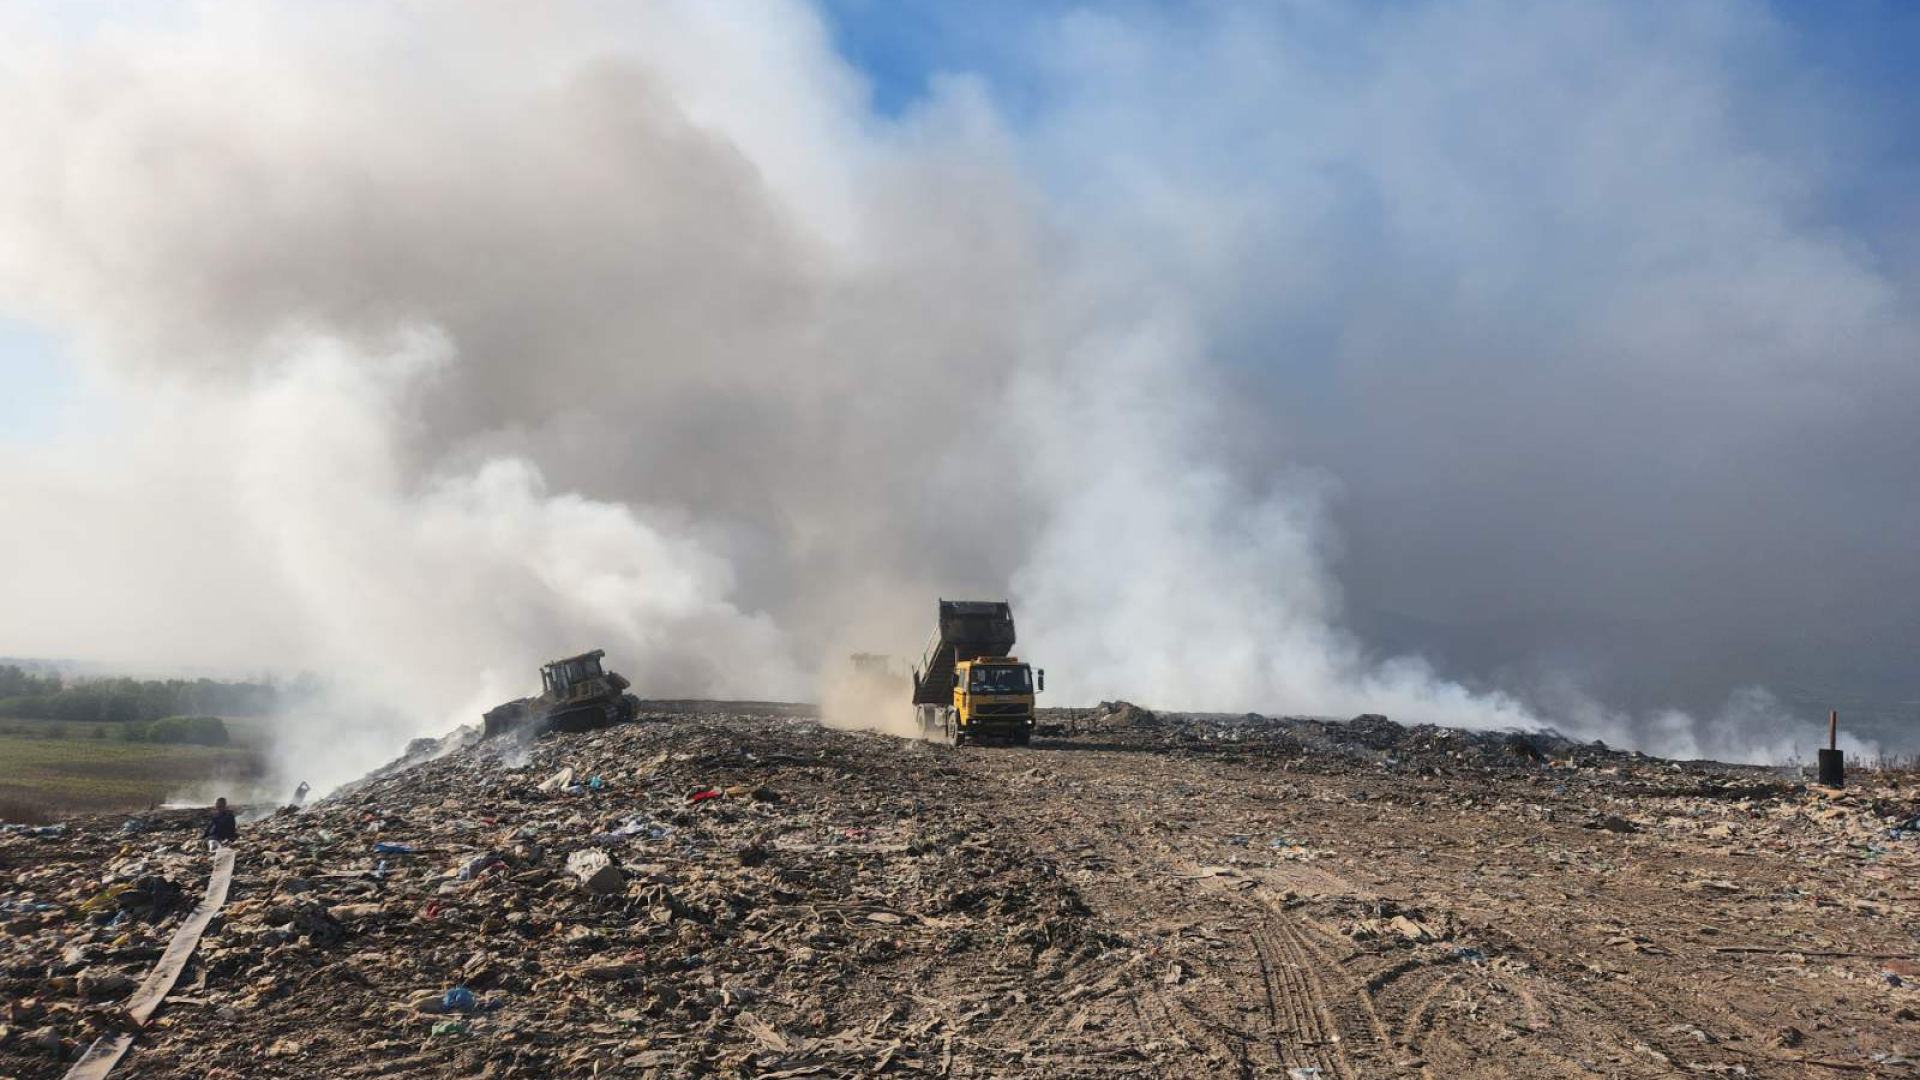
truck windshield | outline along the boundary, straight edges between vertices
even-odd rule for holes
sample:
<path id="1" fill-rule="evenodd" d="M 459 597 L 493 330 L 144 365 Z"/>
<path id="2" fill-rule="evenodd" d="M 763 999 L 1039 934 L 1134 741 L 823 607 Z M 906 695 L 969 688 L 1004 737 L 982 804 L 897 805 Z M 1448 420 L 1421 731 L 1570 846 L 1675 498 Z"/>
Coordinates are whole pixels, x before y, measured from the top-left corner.
<path id="1" fill-rule="evenodd" d="M 1031 692 L 1030 670 L 1022 666 L 973 667 L 970 684 L 972 692 L 994 694 L 1022 694 Z"/>

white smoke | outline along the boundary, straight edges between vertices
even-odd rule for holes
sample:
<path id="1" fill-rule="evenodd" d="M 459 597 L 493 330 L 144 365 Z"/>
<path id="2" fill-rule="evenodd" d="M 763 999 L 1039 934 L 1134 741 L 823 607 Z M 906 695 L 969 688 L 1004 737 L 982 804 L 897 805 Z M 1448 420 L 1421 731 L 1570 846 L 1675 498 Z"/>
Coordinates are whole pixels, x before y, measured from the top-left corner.
<path id="1" fill-rule="evenodd" d="M 810 6 L 770 0 L 759 4 L 543 5 L 537 14 L 465 4 L 204 6 L 79 36 L 25 14 L 0 42 L 0 99 L 13 147 L 0 163 L 0 290 L 9 311 L 74 339 L 90 379 L 85 420 L 44 444 L 0 450 L 0 494 L 20 523 L 0 536 L 0 651 L 322 671 L 341 693 L 282 743 L 300 778 L 329 782 L 532 688 L 537 662 L 595 646 L 647 696 L 801 697 L 850 651 L 909 653 L 924 639 L 934 598 L 1012 594 L 1027 658 L 1048 667 L 1056 702 L 1127 696 L 1168 707 L 1389 715 L 1473 726 L 1532 725 L 1539 714 L 1510 696 L 1449 683 L 1416 658 L 1378 658 L 1342 629 L 1333 475 L 1276 464 L 1274 426 L 1222 370 L 1215 252 L 1234 250 L 1233 215 L 1208 218 L 1213 179 L 1133 171 L 1111 191 L 1151 208 L 1148 242 L 1132 246 L 1108 202 L 1061 185 L 1049 124 L 1014 127 L 978 81 L 946 77 L 904 118 L 879 120 Z M 1594 708 L 1554 722 L 1611 738 L 1714 751 L 1744 720 L 1664 729 Z"/>
<path id="2" fill-rule="evenodd" d="M 182 654 L 202 662 L 324 671 L 337 693 L 296 702 L 276 748 L 286 775 L 330 786 L 392 756 L 404 738 L 470 722 L 489 705 L 530 692 L 531 662 L 594 645 L 645 667 L 648 690 L 666 696 L 713 696 L 740 682 L 733 662 L 753 657 L 752 685 L 773 696 L 798 696 L 808 688 L 771 619 L 736 607 L 731 565 L 701 546 L 681 513 L 551 491 L 533 462 L 512 456 L 489 457 L 470 468 L 404 476 L 400 444 L 421 398 L 458 358 L 442 334 L 414 330 L 371 355 L 323 338 L 273 342 L 243 384 L 174 391 L 159 410 L 143 395 L 118 401 L 121 426 L 107 444 L 114 458 L 64 478 L 56 529 L 88 525 L 83 547 L 23 543 L 9 567 L 22 585 L 41 577 L 67 584 L 45 610 L 69 613 L 73 625 L 41 624 L 35 636 L 108 655 Z M 130 602 L 102 621 L 85 569 L 105 565 Z M 205 504 L 216 516 L 182 511 Z"/>
<path id="3" fill-rule="evenodd" d="M 1564 732 L 1586 738 L 1601 738 L 1614 746 L 1640 750 L 1680 760 L 1708 759 L 1749 764 L 1804 763 L 1814 761 L 1818 749 L 1827 745 L 1827 727 L 1819 719 L 1791 714 L 1770 690 L 1759 686 L 1734 687 L 1716 711 L 1700 717 L 1672 707 L 1637 715 L 1606 706 L 1581 688 L 1564 682 L 1556 686 L 1537 688 L 1541 707 Z M 1881 744 L 1844 729 L 1838 733 L 1838 745 L 1852 760 L 1872 760 L 1881 756 Z"/>
<path id="4" fill-rule="evenodd" d="M 1501 694 L 1475 694 L 1437 677 L 1416 657 L 1374 662 L 1339 628 L 1340 598 L 1327 564 L 1326 479 L 1285 471 L 1257 490 L 1233 477 L 1213 426 L 1219 412 L 1195 338 L 1174 319 L 1145 316 L 1089 337 L 1057 376 L 1020 385 L 1024 442 L 1034 447 L 1032 480 L 1051 503 L 1048 524 L 1013 580 L 1017 614 L 1032 631 L 1028 652 L 1052 665 L 1052 686 L 1069 702 L 1123 697 L 1198 710 L 1271 710 L 1285 702 L 1295 711 L 1382 712 L 1434 722 L 1478 727 L 1534 724 L 1525 708 Z"/>

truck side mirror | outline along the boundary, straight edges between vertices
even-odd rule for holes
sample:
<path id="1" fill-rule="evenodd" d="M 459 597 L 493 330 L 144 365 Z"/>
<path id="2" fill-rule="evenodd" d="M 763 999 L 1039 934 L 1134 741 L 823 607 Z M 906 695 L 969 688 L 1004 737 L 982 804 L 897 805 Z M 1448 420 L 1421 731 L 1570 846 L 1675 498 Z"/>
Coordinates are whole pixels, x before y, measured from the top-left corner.
<path id="1" fill-rule="evenodd" d="M 1045 692 L 1045 672 L 1043 668 L 1037 670 L 1038 684 L 1038 692 Z"/>
<path id="2" fill-rule="evenodd" d="M 956 673 L 955 673 L 952 680 L 952 687 L 957 690 L 961 685 L 961 677 Z"/>

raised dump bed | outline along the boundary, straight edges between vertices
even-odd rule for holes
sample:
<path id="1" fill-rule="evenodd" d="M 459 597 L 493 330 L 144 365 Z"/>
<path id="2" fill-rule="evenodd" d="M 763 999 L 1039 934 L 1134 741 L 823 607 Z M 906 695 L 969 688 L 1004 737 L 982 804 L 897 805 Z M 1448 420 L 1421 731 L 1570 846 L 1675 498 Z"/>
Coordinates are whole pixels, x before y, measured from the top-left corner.
<path id="1" fill-rule="evenodd" d="M 1010 655 L 1015 642 L 1015 631 L 1010 604 L 1004 601 L 949 601 L 941 598 L 936 628 L 914 673 L 913 703 L 917 705 L 947 705 L 953 702 L 955 664 L 981 657 Z"/>

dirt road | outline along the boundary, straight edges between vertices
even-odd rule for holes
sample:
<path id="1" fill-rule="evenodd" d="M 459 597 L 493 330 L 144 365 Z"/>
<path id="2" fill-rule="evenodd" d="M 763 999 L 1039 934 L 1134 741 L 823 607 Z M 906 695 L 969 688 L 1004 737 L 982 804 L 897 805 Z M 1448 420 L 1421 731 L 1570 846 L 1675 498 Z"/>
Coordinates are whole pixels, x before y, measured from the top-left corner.
<path id="1" fill-rule="evenodd" d="M 1920 1038 L 1920 831 L 1919 787 L 1900 777 L 1867 780 L 1835 796 L 1771 772 L 1692 765 L 1365 722 L 1312 725 L 1121 722 L 1038 740 L 1032 748 L 945 747 L 824 729 L 788 710 L 690 705 L 618 729 L 463 749 L 246 829 L 225 916 L 115 1077 L 1081 1077 L 1903 1077 Z M 9 1015 L 0 1032 L 0 1075 L 48 1079 L 116 1020 L 115 988 L 141 976 L 205 876 L 196 815 L 159 813 L 0 836 Z M 619 869 L 588 882 L 566 868 L 582 847 L 605 852 Z"/>
<path id="2" fill-rule="evenodd" d="M 1318 774 L 1274 767 L 1232 752 L 1193 756 L 1080 742 L 1024 750 L 962 750 L 963 769 L 991 792 L 991 812 L 1016 820 L 1077 887 L 1102 924 L 1152 946 L 1156 974 L 1089 1000 L 1051 1002 L 1039 1015 L 1011 1016 L 987 1041 L 1042 1040 L 1066 1060 L 1098 1044 L 1153 1049 L 1142 1075 L 1191 1076 L 1201 1061 L 1216 1075 L 1277 1076 L 1318 1067 L 1326 1077 L 1473 1077 L 1911 1075 L 1911 1066 L 1874 1062 L 1920 1043 L 1906 994 L 1884 987 L 1885 958 L 1810 956 L 1797 950 L 1913 956 L 1920 948 L 1912 911 L 1920 881 L 1884 864 L 1804 866 L 1786 849 L 1771 857 L 1731 844 L 1731 830 L 1684 829 L 1697 796 L 1599 795 L 1609 811 L 1659 815 L 1635 833 L 1584 827 L 1596 793 L 1568 794 L 1550 771 L 1524 778 L 1409 777 L 1334 768 Z"/>

